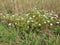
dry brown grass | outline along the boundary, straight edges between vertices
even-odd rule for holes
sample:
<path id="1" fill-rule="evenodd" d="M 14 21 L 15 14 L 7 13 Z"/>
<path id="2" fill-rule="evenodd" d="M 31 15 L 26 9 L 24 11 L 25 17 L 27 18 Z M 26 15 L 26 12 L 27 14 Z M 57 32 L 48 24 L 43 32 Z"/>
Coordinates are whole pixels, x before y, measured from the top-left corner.
<path id="1" fill-rule="evenodd" d="M 20 13 L 20 12 L 28 10 L 35 7 L 41 9 L 49 10 L 53 10 L 58 13 L 60 13 L 60 0 L 0 0 L 0 12 L 7 13 Z"/>

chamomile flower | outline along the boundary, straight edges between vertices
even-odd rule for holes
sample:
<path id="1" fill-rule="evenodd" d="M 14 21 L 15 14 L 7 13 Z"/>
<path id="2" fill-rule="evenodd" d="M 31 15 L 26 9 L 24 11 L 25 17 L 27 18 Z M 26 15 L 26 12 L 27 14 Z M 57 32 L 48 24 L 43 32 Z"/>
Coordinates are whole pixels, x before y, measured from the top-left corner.
<path id="1" fill-rule="evenodd" d="M 31 19 L 32 19 L 32 17 L 28 18 Z"/>
<path id="2" fill-rule="evenodd" d="M 27 23 L 31 22 L 29 21 L 28 19 Z"/>
<path id="3" fill-rule="evenodd" d="M 58 25 L 60 22 L 56 22 Z"/>
<path id="4" fill-rule="evenodd" d="M 50 22 L 50 26 L 53 26 L 52 22 L 51 24 Z"/>
<path id="5" fill-rule="evenodd" d="M 15 15 L 12 15 L 13 18 Z"/>
<path id="6" fill-rule="evenodd" d="M 27 13 L 26 16 L 29 16 L 30 13 Z"/>
<path id="7" fill-rule="evenodd" d="M 16 22 L 15 24 L 17 24 Z"/>
<path id="8" fill-rule="evenodd" d="M 58 19 L 58 15 L 56 14 L 55 15 Z"/>
<path id="9" fill-rule="evenodd" d="M 41 26 L 40 22 L 38 25 Z"/>
<path id="10" fill-rule="evenodd" d="M 54 17 L 51 17 L 52 20 Z"/>
<path id="11" fill-rule="evenodd" d="M 33 19 L 35 16 L 36 15 L 33 15 Z"/>
<path id="12" fill-rule="evenodd" d="M 2 17 L 5 18 L 5 16 Z"/>
<path id="13" fill-rule="evenodd" d="M 44 18 L 48 19 L 46 15 L 42 15 L 44 16 Z"/>
<path id="14" fill-rule="evenodd" d="M 13 24 L 11 23 L 7 24 L 10 26 Z"/>
<path id="15" fill-rule="evenodd" d="M 44 24 L 48 23 L 46 22 L 45 20 Z"/>
<path id="16" fill-rule="evenodd" d="M 42 15 L 45 17 L 46 17 L 46 15 Z"/>
<path id="17" fill-rule="evenodd" d="M 48 23 L 51 21 L 47 20 Z"/>

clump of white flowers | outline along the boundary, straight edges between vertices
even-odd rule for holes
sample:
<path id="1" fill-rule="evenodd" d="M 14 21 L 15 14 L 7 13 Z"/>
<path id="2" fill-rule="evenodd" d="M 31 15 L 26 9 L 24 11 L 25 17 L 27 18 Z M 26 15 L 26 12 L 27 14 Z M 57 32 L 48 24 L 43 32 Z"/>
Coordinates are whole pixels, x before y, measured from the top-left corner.
<path id="1" fill-rule="evenodd" d="M 21 22 L 21 25 L 24 25 L 23 27 L 25 26 L 28 27 L 28 25 L 30 25 L 31 24 L 31 26 L 34 25 L 33 27 L 35 26 L 36 27 L 38 28 L 38 26 L 40 26 L 43 27 L 48 24 L 49 26 L 54 26 L 55 24 L 60 24 L 60 22 L 57 14 L 54 14 L 54 12 L 52 11 L 50 12 L 45 10 L 37 10 L 37 9 L 34 9 L 31 11 L 26 13 L 23 13 L 20 15 L 16 13 L 16 14 L 13 14 L 12 15 L 11 14 L 9 15 L 9 14 L 6 14 L 4 15 L 1 12 L 0 15 L 3 15 L 3 16 L 0 17 L 1 18 L 1 20 L 4 20 L 5 22 L 8 22 L 9 21 L 10 22 L 10 21 L 13 21 L 14 24 L 17 24 L 20 25 Z M 12 23 L 8 23 L 9 26 L 11 26 L 12 25 Z M 17 23 L 17 22 L 19 22 Z M 3 17 L 3 18 L 2 18 Z M 7 17 L 7 18 L 6 17 Z M 5 19 L 6 18 L 6 19 Z M 2 21 L 3 22 L 3 21 Z M 19 23 L 19 24 L 18 23 Z M 44 25 L 44 26 L 43 25 Z"/>

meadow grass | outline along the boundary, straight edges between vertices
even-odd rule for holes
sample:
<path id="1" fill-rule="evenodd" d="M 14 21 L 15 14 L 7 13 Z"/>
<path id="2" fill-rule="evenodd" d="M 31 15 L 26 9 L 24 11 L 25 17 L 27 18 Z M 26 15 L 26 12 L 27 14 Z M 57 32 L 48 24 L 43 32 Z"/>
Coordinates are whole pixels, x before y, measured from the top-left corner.
<path id="1" fill-rule="evenodd" d="M 60 0 L 0 0 L 0 45 L 60 45 L 60 17 L 59 19 L 60 13 Z"/>
<path id="2" fill-rule="evenodd" d="M 47 32 L 42 34 L 42 33 L 37 34 L 35 31 L 34 34 L 31 30 L 28 34 L 25 30 L 20 30 L 20 32 L 18 32 L 18 31 L 11 28 L 11 29 L 4 28 L 7 26 L 4 27 L 4 26 L 0 24 L 0 45 L 60 45 L 60 36 L 58 35 L 51 35 L 53 36 L 49 37 L 49 32 L 47 35 Z"/>
<path id="3" fill-rule="evenodd" d="M 0 14 L 0 45 L 60 45 L 60 19 L 57 14 L 53 12 L 49 12 L 45 10 L 33 9 L 26 12 L 22 12 L 21 14 Z"/>

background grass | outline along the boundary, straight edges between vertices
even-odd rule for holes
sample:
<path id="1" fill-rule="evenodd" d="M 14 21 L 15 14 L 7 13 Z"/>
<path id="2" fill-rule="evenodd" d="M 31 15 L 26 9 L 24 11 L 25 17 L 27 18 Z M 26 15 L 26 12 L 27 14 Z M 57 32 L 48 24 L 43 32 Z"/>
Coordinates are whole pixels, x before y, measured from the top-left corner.
<path id="1" fill-rule="evenodd" d="M 44 9 L 47 10 L 51 11 L 52 10 L 59 14 L 60 14 L 60 0 L 0 0 L 0 12 L 7 13 L 19 13 L 24 11 L 29 10 L 32 8 Z"/>

